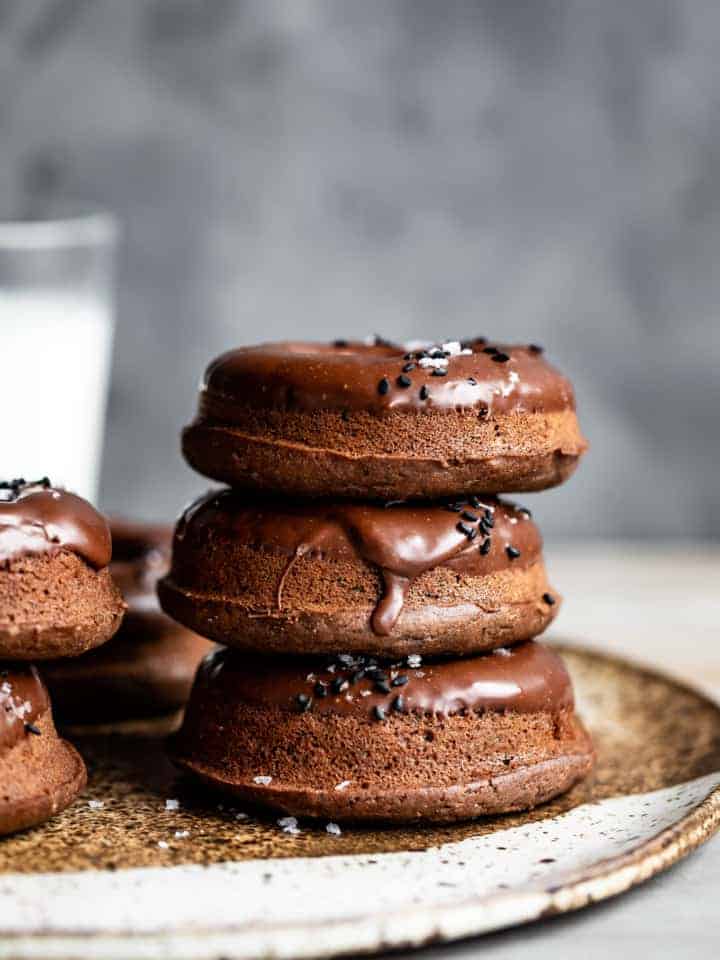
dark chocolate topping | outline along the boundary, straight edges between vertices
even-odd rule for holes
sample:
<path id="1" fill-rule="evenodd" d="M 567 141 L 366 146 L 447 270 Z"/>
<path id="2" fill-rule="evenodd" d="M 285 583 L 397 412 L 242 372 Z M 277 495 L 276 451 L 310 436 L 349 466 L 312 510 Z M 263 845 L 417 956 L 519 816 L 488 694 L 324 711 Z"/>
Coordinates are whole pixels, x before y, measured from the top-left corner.
<path id="1" fill-rule="evenodd" d="M 358 556 L 381 570 L 385 590 L 372 616 L 372 628 L 377 635 L 389 635 L 400 614 L 406 594 L 412 580 L 433 567 L 442 566 L 477 577 L 507 568 L 528 565 L 539 558 L 542 546 L 539 530 L 526 513 L 493 497 L 454 501 L 449 504 L 401 504 L 337 503 L 287 504 L 281 501 L 254 501 L 239 491 L 226 490 L 207 494 L 188 507 L 180 519 L 176 531 L 175 555 L 190 554 L 194 547 L 212 537 L 216 542 L 229 538 L 266 550 L 281 551 L 289 560 L 277 587 L 277 607 L 282 608 L 282 584 L 293 563 L 302 556 Z M 519 551 L 518 559 L 512 560 L 506 551 L 509 544 Z"/>
<path id="2" fill-rule="evenodd" d="M 383 342 L 367 345 L 362 343 L 326 344 L 299 342 L 272 343 L 232 350 L 216 359 L 205 372 L 200 401 L 200 414 L 229 424 L 242 419 L 243 408 L 311 411 L 322 409 L 363 410 L 380 413 L 407 408 L 415 410 L 477 408 L 499 413 L 547 412 L 574 409 L 574 393 L 569 381 L 545 361 L 543 355 L 526 346 L 499 345 L 487 348 L 483 339 L 461 345 L 456 341 L 407 353 L 405 348 Z"/>
<path id="3" fill-rule="evenodd" d="M 272 658 L 246 654 L 226 648 L 218 650 L 206 657 L 199 670 L 197 684 L 220 702 L 276 706 L 289 711 L 349 715 L 364 718 L 384 716 L 391 719 L 393 712 L 448 715 L 469 711 L 553 712 L 573 704 L 571 682 L 561 658 L 547 646 L 531 641 L 510 649 L 502 649 L 480 656 L 408 665 L 407 661 L 384 664 L 372 659 L 345 655 L 328 668 L 327 661 L 310 658 Z"/>
<path id="4" fill-rule="evenodd" d="M 109 528 L 105 520 L 86 500 L 66 491 L 52 488 L 46 481 L 35 484 L 24 484 L 15 487 L 10 499 L 0 498 L 0 563 L 22 555 L 51 552 L 63 549 L 75 552 L 96 569 L 107 567 L 111 556 L 111 538 Z"/>
<path id="5" fill-rule="evenodd" d="M 30 665 L 12 665 L 0 664 L 0 754 L 13 746 L 28 734 L 26 725 L 31 723 L 49 709 L 50 704 L 46 689 L 34 667 Z"/>

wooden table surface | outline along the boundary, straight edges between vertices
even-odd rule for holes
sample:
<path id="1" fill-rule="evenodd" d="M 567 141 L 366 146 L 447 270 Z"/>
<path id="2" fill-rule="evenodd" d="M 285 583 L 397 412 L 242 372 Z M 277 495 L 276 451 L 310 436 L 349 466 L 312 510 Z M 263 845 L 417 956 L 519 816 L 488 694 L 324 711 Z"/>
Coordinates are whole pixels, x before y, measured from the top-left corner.
<path id="1" fill-rule="evenodd" d="M 720 700 L 720 545 L 637 544 L 549 544 L 547 554 L 552 582 L 566 599 L 552 636 L 605 649 L 673 674 Z M 636 951 L 650 957 L 704 960 L 720 956 L 720 838 L 716 838 L 664 874 L 618 898 L 574 914 L 485 937 L 422 951 L 422 960 L 465 960 L 480 955 L 485 960 L 554 960 L 576 956 L 588 960 L 606 960 L 607 956 L 625 957 Z"/>

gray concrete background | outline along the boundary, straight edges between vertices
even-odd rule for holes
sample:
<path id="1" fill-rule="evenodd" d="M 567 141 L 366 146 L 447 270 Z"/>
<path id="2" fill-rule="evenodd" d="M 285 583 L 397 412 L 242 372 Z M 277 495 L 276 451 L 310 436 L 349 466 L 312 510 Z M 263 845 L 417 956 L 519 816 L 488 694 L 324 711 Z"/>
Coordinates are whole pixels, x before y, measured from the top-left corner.
<path id="1" fill-rule="evenodd" d="M 109 509 L 167 518 L 207 483 L 184 467 L 178 452 L 177 431 L 192 413 L 196 382 L 208 358 L 235 343 L 300 334 L 311 338 L 379 332 L 390 337 L 468 335 L 539 341 L 574 378 L 592 452 L 573 481 L 534 504 L 548 534 L 559 536 L 701 537 L 720 534 L 719 454 L 720 348 L 718 248 L 720 244 L 720 7 L 715 0 L 255 0 L 0 0 L 0 207 L 10 215 L 41 214 L 67 203 L 115 210 L 126 227 L 119 276 L 119 322 L 104 469 L 103 502 Z"/>

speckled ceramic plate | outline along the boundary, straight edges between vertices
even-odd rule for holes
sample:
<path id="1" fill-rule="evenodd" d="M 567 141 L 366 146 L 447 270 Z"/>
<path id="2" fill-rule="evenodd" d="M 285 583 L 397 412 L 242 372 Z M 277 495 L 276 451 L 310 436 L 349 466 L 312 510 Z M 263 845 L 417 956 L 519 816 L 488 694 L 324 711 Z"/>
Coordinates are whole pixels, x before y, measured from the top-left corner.
<path id="1" fill-rule="evenodd" d="M 512 815 L 444 829 L 344 829 L 339 836 L 326 831 L 325 825 L 300 824 L 299 833 L 285 833 L 278 824 L 188 793 L 162 755 L 161 731 L 146 728 L 84 737 L 77 742 L 90 763 L 91 787 L 85 798 L 45 827 L 0 842 L 0 958 L 166 958 L 325 957 L 464 937 L 574 909 L 625 890 L 659 872 L 708 838 L 720 825 L 720 709 L 700 695 L 672 681 L 617 660 L 573 648 L 563 651 L 575 682 L 579 708 L 597 742 L 599 761 L 594 777 L 561 799 L 525 815 Z"/>

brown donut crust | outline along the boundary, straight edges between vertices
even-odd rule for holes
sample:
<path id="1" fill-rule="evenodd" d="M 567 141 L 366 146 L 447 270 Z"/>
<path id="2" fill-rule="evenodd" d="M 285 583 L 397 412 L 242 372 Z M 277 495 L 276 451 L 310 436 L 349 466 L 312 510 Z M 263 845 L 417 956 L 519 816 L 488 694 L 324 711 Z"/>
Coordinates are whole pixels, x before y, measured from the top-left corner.
<path id="1" fill-rule="evenodd" d="M 87 780 L 85 765 L 74 747 L 57 736 L 49 707 L 33 719 L 33 724 L 40 734 L 26 734 L 7 751 L 0 753 L 0 836 L 28 828 L 44 822 L 70 805 L 83 790 Z"/>
<path id="2" fill-rule="evenodd" d="M 77 656 L 106 642 L 119 628 L 125 609 L 125 605 L 107 567 L 96 571 L 74 552 L 66 548 L 54 552 L 31 554 L 11 558 L 0 566 L 0 659 L 27 661 Z"/>
<path id="3" fill-rule="evenodd" d="M 591 740 L 570 707 L 553 712 L 524 713 L 504 712 L 465 713 L 448 716 L 393 715 L 382 723 L 350 716 L 299 714 L 265 706 L 191 699 L 184 727 L 170 745 L 173 762 L 208 785 L 236 797 L 243 802 L 261 804 L 288 814 L 340 820 L 406 822 L 449 822 L 533 807 L 563 792 L 589 773 L 595 760 Z M 270 784 L 256 784 L 255 776 L 273 776 Z"/>
<path id="4" fill-rule="evenodd" d="M 239 649 L 276 654 L 333 653 L 339 648 L 393 657 L 418 652 L 424 655 L 471 654 L 520 643 L 542 633 L 556 616 L 562 598 L 550 588 L 542 561 L 528 568 L 503 571 L 483 577 L 463 577 L 459 583 L 452 571 L 435 569 L 419 577 L 411 587 L 395 630 L 390 636 L 378 636 L 369 627 L 374 601 L 381 589 L 377 573 L 347 564 L 333 564 L 308 558 L 296 564 L 286 594 L 286 609 L 274 612 L 255 603 L 185 590 L 168 577 L 159 583 L 158 590 L 163 608 L 174 618 L 199 634 Z M 329 596 L 322 596 L 321 586 L 330 583 L 333 574 L 338 578 Z M 333 599 L 340 592 L 346 609 L 332 608 Z M 551 607 L 542 598 L 549 591 L 557 602 Z M 253 565 L 248 557 L 248 579 L 252 582 Z M 431 599 L 440 596 L 451 602 L 435 603 Z"/>
<path id="5" fill-rule="evenodd" d="M 569 478 L 588 445 L 581 434 L 574 409 L 557 412 L 500 414 L 480 418 L 474 410 L 391 411 L 381 417 L 365 411 L 259 411 L 248 408 L 240 426 L 200 416 L 182 432 L 182 450 L 190 466 L 204 475 L 242 489 L 276 491 L 300 497 L 338 496 L 351 498 L 426 499 L 466 493 L 529 492 L 551 488 Z"/>
<path id="6" fill-rule="evenodd" d="M 517 643 L 535 636 L 547 627 L 559 609 L 544 570 L 540 532 L 525 510 L 494 498 L 463 500 L 449 504 L 375 504 L 334 501 L 297 504 L 287 499 L 263 501 L 227 490 L 209 494 L 189 506 L 177 524 L 171 571 L 157 586 L 162 609 L 185 626 L 216 641 L 248 650 L 279 653 L 331 653 L 339 649 L 393 656 L 405 653 L 466 654 Z M 506 551 L 517 547 L 514 560 Z"/>

